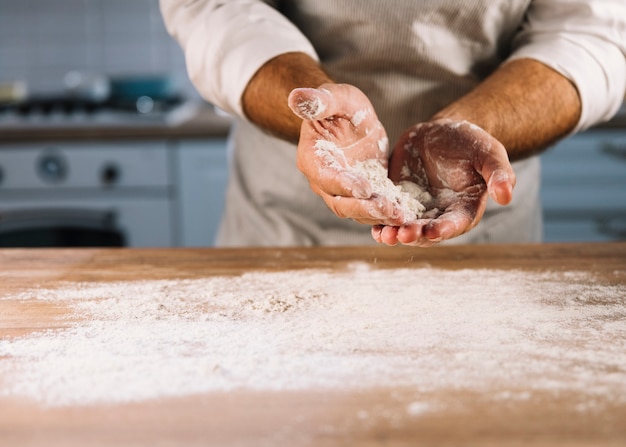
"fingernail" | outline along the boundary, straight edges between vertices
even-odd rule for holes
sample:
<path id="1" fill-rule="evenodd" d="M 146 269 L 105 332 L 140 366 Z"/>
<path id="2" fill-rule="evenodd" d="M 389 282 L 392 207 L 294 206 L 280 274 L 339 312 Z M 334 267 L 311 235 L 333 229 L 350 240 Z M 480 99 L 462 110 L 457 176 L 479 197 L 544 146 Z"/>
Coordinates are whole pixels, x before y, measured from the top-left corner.
<path id="1" fill-rule="evenodd" d="M 500 169 L 499 169 L 495 171 L 494 171 L 489 179 L 488 186 L 490 189 L 494 184 L 505 183 L 509 183 L 509 176 L 504 170 Z"/>
<path id="2" fill-rule="evenodd" d="M 294 96 L 292 101 L 289 102 L 293 112 L 301 118 L 307 120 L 316 120 L 326 109 L 326 105 L 322 100 L 314 89 L 298 89 L 291 92 Z"/>

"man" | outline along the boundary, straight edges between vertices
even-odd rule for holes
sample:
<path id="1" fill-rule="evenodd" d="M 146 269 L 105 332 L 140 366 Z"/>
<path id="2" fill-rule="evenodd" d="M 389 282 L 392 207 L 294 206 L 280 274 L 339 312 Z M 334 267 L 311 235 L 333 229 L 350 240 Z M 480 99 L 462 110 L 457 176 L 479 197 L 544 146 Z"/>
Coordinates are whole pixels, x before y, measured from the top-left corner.
<path id="1" fill-rule="evenodd" d="M 378 243 L 428 246 L 442 242 L 527 242 L 540 240 L 539 161 L 535 155 L 559 139 L 610 118 L 621 106 L 626 86 L 626 4 L 621 0 L 394 0 L 299 0 L 266 2 L 251 0 L 160 0 L 166 26 L 185 51 L 190 78 L 204 98 L 237 117 L 231 136 L 233 154 L 226 208 L 218 238 L 218 245 L 336 245 Z M 372 190 L 371 182 L 354 168 L 370 159 L 378 160 L 396 183 L 406 179 L 426 190 L 431 197 L 422 216 L 410 215 L 392 198 Z"/>

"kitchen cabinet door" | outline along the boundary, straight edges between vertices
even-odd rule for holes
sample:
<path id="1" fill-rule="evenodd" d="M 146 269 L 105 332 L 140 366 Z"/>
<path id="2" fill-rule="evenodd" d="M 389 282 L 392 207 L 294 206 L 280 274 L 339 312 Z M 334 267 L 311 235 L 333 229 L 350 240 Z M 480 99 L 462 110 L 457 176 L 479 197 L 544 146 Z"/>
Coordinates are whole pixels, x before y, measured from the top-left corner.
<path id="1" fill-rule="evenodd" d="M 179 246 L 213 246 L 221 218 L 228 175 L 226 140 L 222 139 L 203 139 L 201 140 L 178 140 L 174 153 L 177 160 L 174 164 L 176 172 L 178 222 Z"/>
<path id="2" fill-rule="evenodd" d="M 595 129 L 587 131 L 566 139 L 547 151 L 542 156 L 542 199 L 544 215 L 544 240 L 548 242 L 563 241 L 606 241 L 626 239 L 626 129 L 602 130 Z"/>

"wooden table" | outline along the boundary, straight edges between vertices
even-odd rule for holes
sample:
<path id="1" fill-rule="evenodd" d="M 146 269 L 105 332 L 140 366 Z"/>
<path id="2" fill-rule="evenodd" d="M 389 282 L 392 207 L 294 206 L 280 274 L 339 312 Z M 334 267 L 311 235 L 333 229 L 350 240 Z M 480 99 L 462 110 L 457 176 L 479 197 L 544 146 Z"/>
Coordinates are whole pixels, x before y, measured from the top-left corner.
<path id="1" fill-rule="evenodd" d="M 480 396 L 452 389 L 447 391 L 464 405 L 415 418 L 405 413 L 385 418 L 406 403 L 388 388 L 356 391 L 248 391 L 220 392 L 131 403 L 78 406 L 49 407 L 2 393 L 2 379 L 0 375 L 0 446 L 72 446 L 129 445 L 154 446 L 178 445 L 365 446 L 375 445 L 396 446 L 413 445 L 436 446 L 626 446 L 626 404 L 617 404 L 589 414 L 571 407 L 567 398 L 540 398 L 510 403 L 485 402 Z M 432 249 L 414 249 L 405 247 L 272 249 L 0 249 L 0 339 L 12 340 L 45 329 L 57 330 L 68 324 L 52 302 L 24 302 L 10 297 L 33 287 L 51 288 L 70 282 L 197 278 L 219 275 L 233 275 L 252 270 L 276 271 L 309 268 L 341 268 L 351 262 L 360 261 L 384 268 L 498 269 L 535 272 L 552 271 L 588 271 L 594 273 L 594 281 L 623 288 L 626 297 L 626 243 L 580 244 L 440 247 Z M 360 424 L 355 416 L 360 408 L 378 408 L 367 424 Z M 607 340 L 607 343 L 624 343 L 624 340 Z"/>

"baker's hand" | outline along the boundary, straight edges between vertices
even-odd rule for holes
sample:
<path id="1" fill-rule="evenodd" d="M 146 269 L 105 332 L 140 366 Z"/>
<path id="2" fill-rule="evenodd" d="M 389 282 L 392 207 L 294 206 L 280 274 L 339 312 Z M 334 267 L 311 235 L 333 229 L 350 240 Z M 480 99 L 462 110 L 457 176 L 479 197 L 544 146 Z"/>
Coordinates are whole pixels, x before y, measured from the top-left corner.
<path id="1" fill-rule="evenodd" d="M 365 94 L 355 87 L 347 84 L 324 84 L 317 89 L 307 88 L 299 88 L 292 91 L 288 99 L 289 105 L 293 112 L 303 120 L 297 152 L 297 167 L 308 179 L 312 190 L 323 198 L 328 207 L 339 217 L 353 219 L 359 222 L 371 225 L 397 222 L 392 218 L 396 212 L 394 204 L 386 198 L 372 194 L 372 187 L 368 180 L 355 169 L 355 164 L 370 159 L 378 160 L 386 170 L 388 163 L 389 146 L 386 132 L 377 117 L 373 107 Z"/>
<path id="2" fill-rule="evenodd" d="M 372 235 L 376 241 L 389 245 L 401 244 L 420 246 L 429 246 L 458 236 L 472 229 L 483 216 L 489 194 L 498 204 L 505 205 L 511 201 L 513 188 L 516 180 L 505 149 L 502 144 L 484 130 L 468 122 L 441 119 L 419 124 L 405 132 L 396 145 L 390 161 L 390 176 L 394 181 L 411 180 L 429 191 L 432 197 L 432 203 L 426 203 L 426 213 L 414 223 L 402 226 L 373 226 Z"/>

